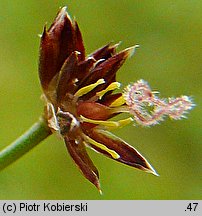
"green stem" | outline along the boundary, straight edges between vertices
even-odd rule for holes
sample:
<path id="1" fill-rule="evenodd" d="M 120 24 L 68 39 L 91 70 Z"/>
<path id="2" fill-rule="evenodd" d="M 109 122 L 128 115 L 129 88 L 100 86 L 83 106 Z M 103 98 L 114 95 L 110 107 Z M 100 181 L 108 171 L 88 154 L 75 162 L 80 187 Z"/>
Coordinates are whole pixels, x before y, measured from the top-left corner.
<path id="1" fill-rule="evenodd" d="M 28 152 L 43 140 L 51 134 L 50 130 L 47 125 L 44 119 L 42 118 L 40 118 L 38 122 L 37 122 L 21 136 L 15 141 L 8 146 L 0 152 L 0 170 L 4 169 L 5 168 L 9 165 L 14 162 Z"/>

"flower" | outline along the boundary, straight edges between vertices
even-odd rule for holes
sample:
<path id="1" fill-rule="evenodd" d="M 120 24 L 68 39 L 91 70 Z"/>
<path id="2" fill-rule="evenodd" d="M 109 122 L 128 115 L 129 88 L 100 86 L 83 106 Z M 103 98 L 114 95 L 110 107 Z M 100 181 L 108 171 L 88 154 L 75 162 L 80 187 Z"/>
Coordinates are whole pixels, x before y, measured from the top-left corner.
<path id="1" fill-rule="evenodd" d="M 113 91 L 120 88 L 120 83 L 116 81 L 116 73 L 123 64 L 127 58 L 133 54 L 137 46 L 130 47 L 120 52 L 115 52 L 118 44 L 114 45 L 108 44 L 97 50 L 88 56 L 86 56 L 81 33 L 76 21 L 71 19 L 66 11 L 66 7 L 62 7 L 58 13 L 53 23 L 48 30 L 45 28 L 41 37 L 39 67 L 39 74 L 43 92 L 43 98 L 45 102 L 45 110 L 44 115 L 52 132 L 57 132 L 64 140 L 69 153 L 74 161 L 81 171 L 83 175 L 101 191 L 100 187 L 98 171 L 86 151 L 86 146 L 114 160 L 153 174 L 158 175 L 146 159 L 134 148 L 121 139 L 112 134 L 110 131 L 128 124 L 134 122 L 147 126 L 156 124 L 160 121 L 167 115 L 174 119 L 178 119 L 183 116 L 185 112 L 193 107 L 193 104 L 189 97 L 184 96 L 180 98 L 164 100 L 158 98 L 155 92 L 152 92 L 149 86 L 145 81 L 141 80 L 126 87 L 123 92 L 117 93 Z M 130 117 L 117 121 L 109 120 L 113 117 L 118 115 L 124 112 L 132 114 L 133 118 Z"/>

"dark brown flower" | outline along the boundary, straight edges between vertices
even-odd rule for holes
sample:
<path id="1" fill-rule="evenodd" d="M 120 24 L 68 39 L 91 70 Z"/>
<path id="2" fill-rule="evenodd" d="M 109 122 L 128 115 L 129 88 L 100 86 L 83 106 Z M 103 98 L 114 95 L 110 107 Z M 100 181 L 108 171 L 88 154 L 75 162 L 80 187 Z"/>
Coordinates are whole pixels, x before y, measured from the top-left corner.
<path id="1" fill-rule="evenodd" d="M 153 118 L 154 115 L 146 113 L 145 104 L 155 106 L 159 109 L 160 105 L 156 102 L 157 98 L 150 90 L 142 80 L 133 92 L 134 87 L 129 86 L 125 88 L 124 93 L 113 93 L 114 90 L 119 88 L 120 84 L 116 81 L 116 73 L 128 57 L 134 53 L 135 47 L 131 47 L 120 52 L 116 52 L 117 45 L 113 45 L 109 44 L 97 50 L 88 56 L 86 56 L 82 38 L 77 22 L 69 17 L 64 6 L 59 12 L 53 23 L 48 30 L 45 28 L 41 37 L 39 67 L 39 74 L 42 87 L 44 92 L 43 97 L 45 101 L 45 116 L 49 126 L 53 132 L 58 132 L 65 142 L 69 153 L 85 177 L 97 187 L 100 192 L 99 176 L 98 171 L 89 157 L 86 151 L 87 146 L 104 155 L 115 160 L 147 172 L 157 175 L 155 171 L 145 158 L 133 147 L 108 131 L 130 123 L 135 120 L 141 122 L 148 122 L 148 118 Z M 133 113 L 134 119 L 131 117 L 117 121 L 108 120 L 122 112 Z M 187 97 L 187 109 L 182 110 L 181 114 L 192 106 Z M 169 113 L 167 108 L 167 116 Z"/>

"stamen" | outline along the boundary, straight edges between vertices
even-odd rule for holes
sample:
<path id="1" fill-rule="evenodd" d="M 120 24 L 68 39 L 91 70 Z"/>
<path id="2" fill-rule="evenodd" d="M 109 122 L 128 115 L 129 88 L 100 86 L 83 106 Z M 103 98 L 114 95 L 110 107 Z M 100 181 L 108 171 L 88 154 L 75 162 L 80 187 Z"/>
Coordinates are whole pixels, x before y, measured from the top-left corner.
<path id="1" fill-rule="evenodd" d="M 102 150 L 103 150 L 107 152 L 115 159 L 116 159 L 120 158 L 119 153 L 118 155 L 115 151 L 108 148 L 104 145 L 90 138 L 89 136 L 85 135 L 86 142 L 91 144 L 92 145 L 97 147 L 101 149 Z"/>
<path id="2" fill-rule="evenodd" d="M 86 122 L 100 125 L 110 127 L 115 127 L 119 126 L 119 123 L 114 121 L 109 121 L 95 120 L 87 118 L 81 115 L 80 117 L 82 121 Z"/>
<path id="3" fill-rule="evenodd" d="M 102 84 L 106 83 L 105 82 L 105 80 L 103 79 L 99 79 L 97 82 L 86 86 L 78 90 L 74 95 L 76 98 L 77 96 L 77 98 L 82 96 L 88 93 L 99 85 Z"/>
<path id="4" fill-rule="evenodd" d="M 107 120 L 105 121 L 99 120 L 95 120 L 87 118 L 81 115 L 80 117 L 82 121 L 98 125 L 102 126 L 107 127 L 108 130 L 111 130 L 119 128 L 127 125 L 131 123 L 132 121 L 133 123 L 133 119 L 131 117 L 117 121 L 111 121 Z"/>
<path id="5" fill-rule="evenodd" d="M 103 95 L 110 91 L 112 91 L 116 89 L 119 89 L 121 84 L 118 82 L 112 82 L 107 88 L 101 91 L 96 93 L 96 96 L 98 96 L 100 100 L 103 96 L 105 96 Z"/>
<path id="6" fill-rule="evenodd" d="M 110 104 L 110 107 L 118 107 L 124 105 L 126 101 L 125 100 L 123 96 L 124 95 L 121 96 L 114 101 Z"/>
<path id="7" fill-rule="evenodd" d="M 119 125 L 119 127 L 122 127 L 127 125 L 133 122 L 134 121 L 133 118 L 129 117 L 130 118 L 123 119 L 118 121 Z"/>

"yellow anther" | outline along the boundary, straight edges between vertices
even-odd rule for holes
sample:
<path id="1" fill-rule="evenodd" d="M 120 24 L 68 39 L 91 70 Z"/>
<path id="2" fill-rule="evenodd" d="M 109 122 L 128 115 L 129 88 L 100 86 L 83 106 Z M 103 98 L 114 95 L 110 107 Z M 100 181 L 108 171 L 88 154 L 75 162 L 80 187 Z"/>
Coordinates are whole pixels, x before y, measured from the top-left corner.
<path id="1" fill-rule="evenodd" d="M 81 115 L 80 117 L 82 121 L 86 122 L 100 125 L 105 126 L 110 128 L 111 127 L 118 127 L 119 125 L 119 123 L 114 121 L 109 121 L 95 120 L 87 118 Z"/>
<path id="2" fill-rule="evenodd" d="M 103 96 L 103 95 L 109 91 L 116 90 L 114 89 L 119 89 L 121 84 L 118 82 L 112 82 L 107 88 L 101 91 L 96 93 L 96 94 L 99 98 L 100 100 Z"/>
<path id="3" fill-rule="evenodd" d="M 81 115 L 80 117 L 82 121 L 95 124 L 102 126 L 104 126 L 109 130 L 111 130 L 119 128 L 129 124 L 134 121 L 133 120 L 131 117 L 117 121 L 109 121 L 95 120 L 87 118 Z"/>
<path id="4" fill-rule="evenodd" d="M 124 119 L 117 121 L 116 122 L 116 126 L 115 124 L 113 125 L 108 126 L 107 129 L 108 130 L 112 130 L 123 127 L 129 124 L 134 121 L 131 117 Z"/>
<path id="5" fill-rule="evenodd" d="M 115 152 L 115 151 L 108 148 L 104 145 L 96 141 L 85 135 L 86 142 L 87 144 L 89 143 L 94 146 L 98 147 L 98 148 L 103 150 L 110 154 L 114 159 L 116 159 L 120 158 L 120 155 Z"/>
<path id="6" fill-rule="evenodd" d="M 123 105 L 124 103 L 125 105 L 125 100 L 123 96 L 121 96 L 118 98 L 110 104 L 110 107 L 118 107 Z"/>
<path id="7" fill-rule="evenodd" d="M 96 87 L 101 84 L 104 84 L 105 83 L 104 79 L 99 79 L 97 82 L 86 86 L 78 90 L 74 95 L 76 97 L 80 97 L 88 93 Z"/>
<path id="8" fill-rule="evenodd" d="M 127 125 L 133 122 L 134 121 L 133 118 L 129 117 L 130 118 L 123 119 L 118 121 L 119 125 L 119 127 L 122 127 Z"/>

